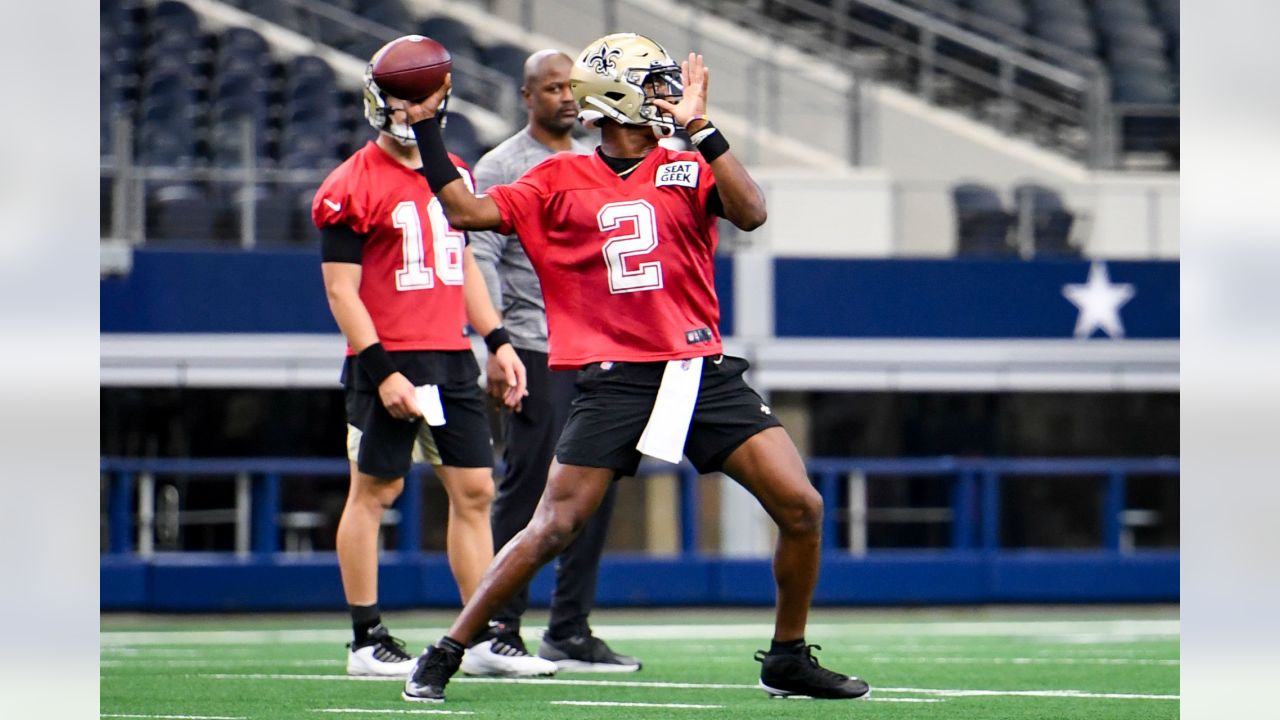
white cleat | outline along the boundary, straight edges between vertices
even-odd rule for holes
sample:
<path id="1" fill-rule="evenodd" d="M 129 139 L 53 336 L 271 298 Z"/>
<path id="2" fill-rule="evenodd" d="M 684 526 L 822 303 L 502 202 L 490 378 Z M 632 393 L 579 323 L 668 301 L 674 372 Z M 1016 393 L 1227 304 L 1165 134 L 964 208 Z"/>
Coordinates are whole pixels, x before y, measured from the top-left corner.
<path id="1" fill-rule="evenodd" d="M 557 667 L 555 663 L 528 653 L 518 635 L 503 631 L 494 632 L 494 627 L 485 639 L 468 648 L 462 658 L 461 671 L 467 675 L 498 677 L 522 677 L 545 676 L 556 674 Z"/>
<path id="2" fill-rule="evenodd" d="M 378 624 L 370 633 L 368 642 L 357 647 L 349 647 L 347 662 L 347 674 L 353 676 L 406 677 L 413 671 L 416 659 L 405 651 L 403 642 L 391 636 L 385 628 Z"/>

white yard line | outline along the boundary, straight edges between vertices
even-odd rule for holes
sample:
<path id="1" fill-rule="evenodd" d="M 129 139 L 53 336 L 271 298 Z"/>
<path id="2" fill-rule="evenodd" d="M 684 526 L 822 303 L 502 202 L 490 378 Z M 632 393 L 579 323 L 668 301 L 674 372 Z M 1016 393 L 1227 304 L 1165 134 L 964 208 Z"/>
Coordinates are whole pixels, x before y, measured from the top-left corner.
<path id="1" fill-rule="evenodd" d="M 472 711 L 458 711 L 438 709 L 383 709 L 361 708 L 324 708 L 320 709 L 313 709 L 312 712 L 335 714 L 394 714 L 417 715 L 473 715 Z"/>
<path id="2" fill-rule="evenodd" d="M 1155 700 L 1180 700 L 1180 695 L 1165 695 L 1122 693 L 1096 693 L 1074 690 L 972 690 L 950 689 L 896 688 L 874 688 L 874 692 L 881 693 L 925 694 L 946 697 L 1032 697 L 1055 698 L 1116 699 Z"/>
<path id="3" fill-rule="evenodd" d="M 619 702 L 615 701 L 586 701 L 561 700 L 557 701 L 548 701 L 553 705 L 583 706 L 616 707 L 661 708 L 688 709 L 721 709 L 725 706 L 719 705 L 672 703 Z"/>
<path id="4" fill-rule="evenodd" d="M 929 695 L 947 697 L 992 696 L 1097 699 L 1178 700 L 1181 695 L 1167 695 L 1124 693 L 1096 693 L 1077 690 L 984 690 L 917 688 L 876 688 L 872 691 L 876 693 Z M 757 684 L 691 683 L 648 681 L 626 681 L 538 678 L 497 678 L 455 677 L 453 683 L 483 683 L 593 687 L 617 687 L 667 689 L 737 689 L 760 691 Z M 244 680 L 251 679 L 317 681 L 379 681 L 404 682 L 401 678 L 357 677 L 342 675 L 257 674 L 208 674 L 197 676 L 202 678 Z"/>
<path id="5" fill-rule="evenodd" d="M 154 720 L 249 720 L 243 716 L 213 716 L 191 715 L 151 714 L 130 714 L 108 713 L 100 713 L 100 718 L 130 718 Z"/>
<path id="6" fill-rule="evenodd" d="M 928 664 L 998 664 L 1021 665 L 1139 665 L 1180 666 L 1180 660 L 1174 659 L 1110 658 L 1084 658 L 974 657 L 932 657 L 910 656 L 871 656 L 867 662 L 874 662 Z"/>
<path id="7" fill-rule="evenodd" d="M 822 623 L 809 625 L 807 635 L 812 638 L 912 637 L 919 636 L 1053 638 L 1073 642 L 1178 638 L 1180 631 L 1180 620 L 1109 620 L 1105 621 L 992 621 L 885 623 Z M 343 629 L 297 629 L 287 630 L 185 631 L 109 631 L 99 634 L 102 648 L 144 645 L 223 645 L 341 643 L 349 639 L 350 631 Z M 663 625 L 638 624 L 600 625 L 593 628 L 598 635 L 614 640 L 687 641 L 706 640 L 767 640 L 773 632 L 772 625 L 760 623 L 745 624 Z M 400 636 L 436 639 L 447 631 L 442 627 L 399 628 Z M 536 639 L 541 637 L 542 628 L 524 628 L 523 636 Z"/>

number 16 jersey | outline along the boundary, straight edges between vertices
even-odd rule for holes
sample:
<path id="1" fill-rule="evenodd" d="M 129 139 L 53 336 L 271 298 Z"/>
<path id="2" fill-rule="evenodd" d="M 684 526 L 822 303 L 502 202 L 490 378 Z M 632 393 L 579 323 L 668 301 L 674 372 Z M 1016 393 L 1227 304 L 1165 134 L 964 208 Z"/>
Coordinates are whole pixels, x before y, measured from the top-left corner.
<path id="1" fill-rule="evenodd" d="M 717 219 L 707 207 L 715 182 L 709 165 L 694 152 L 676 152 L 659 146 L 651 151 L 626 178 L 619 177 L 598 154 L 559 153 L 540 163 L 512 184 L 491 187 L 488 191 L 500 210 L 502 223 L 497 232 L 517 234 L 540 280 L 548 319 L 549 366 L 554 370 L 573 369 L 598 361 L 660 361 L 713 355 L 721 352 L 718 300 L 714 288 L 714 253 L 717 241 Z"/>
<path id="2" fill-rule="evenodd" d="M 360 264 L 362 268 L 359 295 L 371 317 L 380 342 L 388 351 L 465 350 L 472 346 L 463 331 L 467 322 L 463 289 L 465 235 L 449 226 L 440 202 L 420 173 L 399 162 L 371 140 L 335 169 L 318 189 L 312 204 L 312 220 L 318 228 L 342 224 L 364 238 Z M 462 159 L 451 157 L 468 186 L 474 185 Z"/>

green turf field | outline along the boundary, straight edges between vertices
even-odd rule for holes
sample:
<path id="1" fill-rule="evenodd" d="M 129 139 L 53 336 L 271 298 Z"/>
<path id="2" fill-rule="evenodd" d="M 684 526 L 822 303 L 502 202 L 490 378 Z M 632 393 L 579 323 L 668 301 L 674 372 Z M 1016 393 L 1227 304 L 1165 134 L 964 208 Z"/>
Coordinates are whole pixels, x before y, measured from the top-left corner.
<path id="1" fill-rule="evenodd" d="M 768 645 L 771 617 L 769 610 L 598 611 L 594 617 L 597 633 L 621 651 L 641 657 L 646 665 L 639 673 L 620 675 L 568 674 L 524 681 L 454 678 L 443 706 L 403 702 L 398 681 L 346 678 L 344 644 L 350 633 L 341 615 L 186 617 L 103 616 L 101 640 L 101 717 L 164 719 L 402 718 L 415 715 L 463 715 L 534 720 L 592 718 L 953 718 L 1156 719 L 1179 717 L 1179 628 L 1176 608 L 1006 608 L 902 611 L 822 609 L 813 614 L 807 639 L 825 647 L 818 655 L 825 666 L 868 679 L 874 690 L 868 701 L 771 700 L 755 686 L 759 669 L 751 653 Z M 416 648 L 441 635 L 452 614 L 392 612 L 385 616 L 393 631 Z M 525 639 L 536 648 L 536 626 L 546 615 L 534 612 L 526 620 Z"/>

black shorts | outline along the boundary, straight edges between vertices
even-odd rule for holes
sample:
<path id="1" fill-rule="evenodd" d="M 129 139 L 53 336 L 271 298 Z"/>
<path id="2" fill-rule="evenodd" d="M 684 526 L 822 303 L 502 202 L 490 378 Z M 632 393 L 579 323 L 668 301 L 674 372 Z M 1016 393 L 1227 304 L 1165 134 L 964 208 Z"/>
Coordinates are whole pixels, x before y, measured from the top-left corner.
<path id="1" fill-rule="evenodd" d="M 561 464 L 608 468 L 624 476 L 634 475 L 642 457 L 636 446 L 650 416 L 665 367 L 665 362 L 636 363 L 592 363 L 581 369 L 577 377 L 578 394 L 556 449 L 556 457 Z M 781 425 L 764 401 L 741 377 L 750 365 L 745 359 L 728 356 L 705 357 L 699 391 L 683 453 L 701 473 L 720 471 L 726 458 L 749 438 L 765 429 Z"/>
<path id="2" fill-rule="evenodd" d="M 464 468 L 493 467 L 494 457 L 484 391 L 478 385 L 479 370 L 470 351 L 392 353 L 393 359 L 414 385 L 438 384 L 445 418 L 445 425 L 431 427 L 422 418 L 411 422 L 394 418 L 389 414 L 371 383 L 359 380 L 363 375 L 350 359 L 344 371 L 346 411 L 348 427 L 347 442 L 348 457 L 364 473 L 381 478 L 400 478 L 407 474 L 413 462 Z M 421 372 L 423 366 L 440 368 L 440 374 Z"/>

